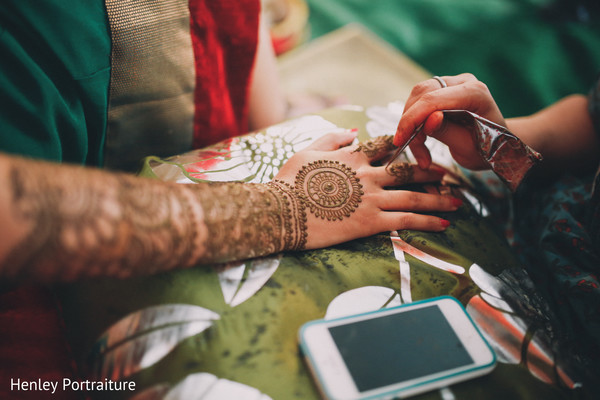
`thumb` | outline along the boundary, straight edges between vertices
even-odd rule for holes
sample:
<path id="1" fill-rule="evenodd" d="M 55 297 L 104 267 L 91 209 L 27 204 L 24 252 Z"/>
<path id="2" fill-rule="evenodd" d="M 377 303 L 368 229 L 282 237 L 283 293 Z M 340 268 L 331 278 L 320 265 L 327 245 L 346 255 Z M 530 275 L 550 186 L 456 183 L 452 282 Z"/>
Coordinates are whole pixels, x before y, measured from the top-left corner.
<path id="1" fill-rule="evenodd" d="M 426 120 L 424 125 L 423 132 L 428 136 L 434 136 L 435 138 L 435 133 L 440 130 L 444 121 L 444 113 L 441 111 L 436 111 L 429 115 L 429 116 Z"/>

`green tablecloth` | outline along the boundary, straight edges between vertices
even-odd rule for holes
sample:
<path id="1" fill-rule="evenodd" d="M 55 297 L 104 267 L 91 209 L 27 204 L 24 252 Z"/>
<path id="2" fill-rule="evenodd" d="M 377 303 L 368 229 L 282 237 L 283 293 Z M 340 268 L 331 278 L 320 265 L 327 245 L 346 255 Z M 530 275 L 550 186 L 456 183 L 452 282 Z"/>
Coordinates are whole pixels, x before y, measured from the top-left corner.
<path id="1" fill-rule="evenodd" d="M 222 266 L 192 268 L 149 277 L 123 280 L 96 280 L 63 287 L 62 296 L 64 312 L 74 352 L 81 368 L 93 380 L 135 380 L 137 392 L 108 392 L 109 398 L 171 393 L 172 398 L 189 399 L 205 390 L 219 393 L 218 399 L 268 399 L 317 399 L 317 393 L 297 348 L 297 329 L 306 321 L 385 307 L 441 295 L 451 295 L 460 300 L 491 343 L 501 363 L 490 375 L 452 386 L 456 398 L 539 399 L 576 398 L 578 391 L 560 388 L 578 383 L 576 360 L 558 343 L 552 317 L 513 255 L 507 243 L 486 214 L 485 206 L 465 183 L 444 187 L 421 187 L 417 190 L 451 190 L 466 201 L 459 211 L 441 215 L 453 223 L 443 234 L 402 231 L 397 235 L 385 233 L 320 250 L 289 253 Z M 363 110 L 332 110 L 296 119 L 254 134 L 164 160 L 150 157 L 142 174 L 165 180 L 191 184 L 198 179 L 268 181 L 277 172 L 277 165 L 321 135 L 341 128 L 359 127 L 362 140 L 389 130 L 385 121 L 394 121 L 394 107 Z M 431 143 L 435 160 L 457 173 L 442 146 Z M 437 399 L 441 393 L 433 391 L 418 398 Z M 107 392 L 94 392 L 98 398 Z"/>

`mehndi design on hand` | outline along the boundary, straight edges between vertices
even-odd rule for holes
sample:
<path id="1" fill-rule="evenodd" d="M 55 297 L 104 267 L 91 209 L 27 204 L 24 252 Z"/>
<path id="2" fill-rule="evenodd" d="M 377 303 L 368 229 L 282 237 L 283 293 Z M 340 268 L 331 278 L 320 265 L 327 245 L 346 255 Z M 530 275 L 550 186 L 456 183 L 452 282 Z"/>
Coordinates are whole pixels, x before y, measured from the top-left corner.
<path id="1" fill-rule="evenodd" d="M 364 193 L 355 172 L 347 166 L 336 161 L 320 160 L 305 165 L 298 173 L 295 182 L 295 188 L 296 192 L 305 205 L 315 216 L 332 221 L 340 220 L 351 215 L 359 205 L 361 198 Z"/>
<path id="2" fill-rule="evenodd" d="M 274 189 L 276 196 L 282 199 L 283 206 L 281 211 L 283 216 L 284 242 L 284 249 L 289 250 L 304 250 L 307 240 L 307 228 L 306 224 L 307 220 L 305 208 L 300 200 L 295 194 L 293 186 L 285 182 L 278 180 L 273 180 L 266 185 Z"/>
<path id="3" fill-rule="evenodd" d="M 414 179 L 414 169 L 412 165 L 408 163 L 395 163 L 386 168 L 386 172 L 390 175 L 394 176 L 396 185 L 403 185 L 412 182 Z"/>
<path id="4" fill-rule="evenodd" d="M 358 147 L 352 152 L 363 152 L 367 157 L 371 158 L 375 158 L 386 154 L 396 148 L 393 143 L 393 135 L 387 135 L 385 136 L 380 136 L 358 144 Z"/>

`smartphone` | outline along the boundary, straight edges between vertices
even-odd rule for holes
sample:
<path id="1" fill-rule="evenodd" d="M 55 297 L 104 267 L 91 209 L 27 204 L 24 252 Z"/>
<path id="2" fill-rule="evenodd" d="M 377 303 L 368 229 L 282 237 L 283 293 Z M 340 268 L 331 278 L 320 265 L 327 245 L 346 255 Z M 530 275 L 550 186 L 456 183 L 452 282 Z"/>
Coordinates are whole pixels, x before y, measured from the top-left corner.
<path id="1" fill-rule="evenodd" d="M 462 304 L 452 297 L 445 296 L 333 320 L 320 320 L 309 322 L 302 326 L 299 332 L 300 347 L 323 397 L 327 399 L 344 400 L 371 399 L 405 397 L 442 387 L 488 373 L 493 369 L 496 363 L 495 354 L 467 313 Z"/>

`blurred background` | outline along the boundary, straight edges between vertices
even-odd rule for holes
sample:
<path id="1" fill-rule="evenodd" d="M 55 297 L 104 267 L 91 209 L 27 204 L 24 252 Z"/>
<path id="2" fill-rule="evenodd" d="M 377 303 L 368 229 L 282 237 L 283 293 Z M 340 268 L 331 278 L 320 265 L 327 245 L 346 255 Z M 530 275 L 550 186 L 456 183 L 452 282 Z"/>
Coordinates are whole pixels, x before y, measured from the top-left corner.
<path id="1" fill-rule="evenodd" d="M 273 41 L 279 56 L 284 85 L 292 101 L 302 101 L 303 95 L 320 98 L 325 106 L 347 102 L 360 105 L 385 104 L 392 100 L 404 100 L 413 84 L 432 75 L 453 75 L 469 71 L 488 85 L 506 117 L 528 114 L 566 95 L 573 93 L 586 93 L 600 71 L 600 1 L 594 0 L 263 0 L 265 12 L 270 22 Z"/>

